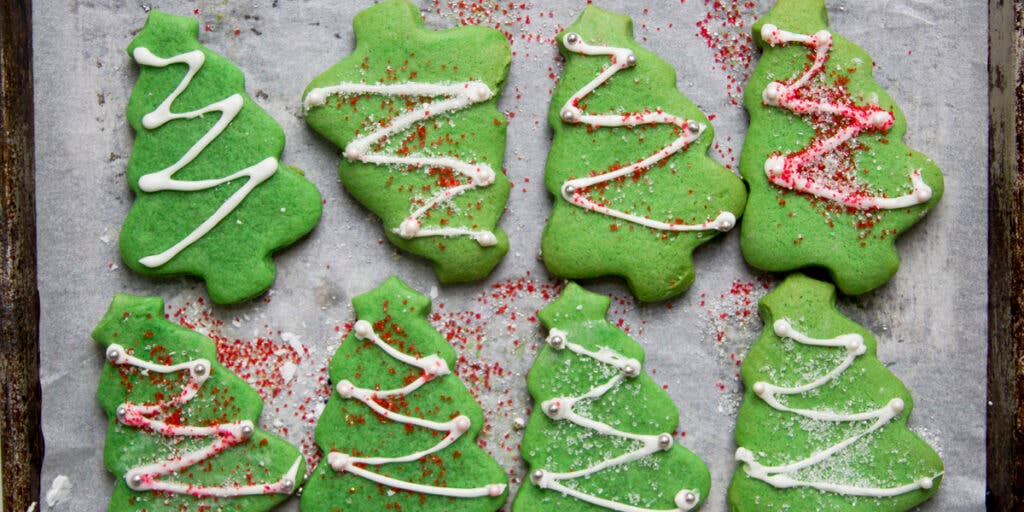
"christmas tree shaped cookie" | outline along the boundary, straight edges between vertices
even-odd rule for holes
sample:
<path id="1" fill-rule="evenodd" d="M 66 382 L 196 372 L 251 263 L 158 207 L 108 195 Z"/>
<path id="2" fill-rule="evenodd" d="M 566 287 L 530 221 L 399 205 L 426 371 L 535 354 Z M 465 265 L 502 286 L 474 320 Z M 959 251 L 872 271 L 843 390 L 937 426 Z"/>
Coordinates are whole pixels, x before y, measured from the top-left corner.
<path id="1" fill-rule="evenodd" d="M 730 230 L 743 210 L 746 196 L 741 180 L 706 155 L 714 135 L 706 116 L 677 90 L 674 70 L 655 54 L 639 46 L 633 38 L 631 18 L 588 5 L 577 21 L 557 37 L 566 68 L 554 93 L 548 119 L 555 133 L 546 166 L 546 187 L 554 197 L 553 209 L 543 235 L 543 260 L 554 275 L 576 279 L 613 275 L 623 276 L 638 299 L 646 301 L 662 300 L 683 293 L 695 279 L 692 251 L 721 232 Z"/>
<path id="2" fill-rule="evenodd" d="M 829 30 L 824 0 L 779 0 L 766 17 L 754 25 L 754 37 L 764 52 L 744 94 L 751 122 L 741 158 L 741 172 L 752 190 L 742 226 L 741 241 L 744 256 L 752 266 L 771 271 L 787 271 L 807 267 L 825 267 L 843 293 L 860 294 L 876 288 L 892 278 L 900 264 L 895 239 L 936 205 L 944 191 L 941 172 L 931 160 L 901 143 L 908 124 L 896 104 L 872 77 L 873 60 L 860 48 Z"/>
<path id="3" fill-rule="evenodd" d="M 475 443 L 483 425 L 482 410 L 465 386 L 453 374 L 456 352 L 429 323 L 430 300 L 398 279 L 390 278 L 376 289 L 353 299 L 358 320 L 331 360 L 329 369 L 334 391 L 318 421 L 314 438 L 326 455 L 304 487 L 301 503 L 302 512 L 363 511 L 429 511 L 492 512 L 502 507 L 506 499 L 506 478 L 501 468 Z"/>
<path id="4" fill-rule="evenodd" d="M 120 232 L 119 245 L 125 263 L 136 272 L 155 276 L 196 275 L 205 280 L 211 298 L 218 303 L 234 303 L 257 296 L 271 286 L 276 271 L 270 254 L 297 241 L 315 226 L 321 214 L 321 199 L 315 186 L 297 170 L 279 163 L 285 137 L 278 124 L 245 94 L 243 74 L 232 63 L 198 43 L 196 20 L 151 10 L 144 28 L 129 46 L 128 52 L 141 69 L 127 107 L 127 118 L 137 134 L 126 174 L 136 198 Z"/>
<path id="5" fill-rule="evenodd" d="M 406 0 L 386 0 L 357 14 L 353 23 L 357 45 L 354 52 L 311 81 L 303 96 L 307 122 L 314 130 L 344 150 L 339 175 L 349 193 L 383 220 L 386 237 L 399 248 L 431 261 L 441 282 L 458 282 L 482 279 L 499 263 L 509 247 L 506 234 L 496 227 L 509 195 L 510 185 L 502 170 L 507 121 L 496 105 L 511 62 L 511 52 L 505 37 L 496 30 L 475 26 L 439 31 L 425 29 L 418 7 Z"/>
<path id="6" fill-rule="evenodd" d="M 605 319 L 610 298 L 589 292 L 570 282 L 559 299 L 539 312 L 540 319 L 548 329 L 547 346 L 540 351 L 528 377 L 528 389 L 535 401 L 534 411 L 526 427 L 521 451 L 530 471 L 514 502 L 512 512 L 569 511 L 671 512 L 697 509 L 709 493 L 710 475 L 702 460 L 672 439 L 678 424 L 678 411 L 667 394 L 643 370 L 644 352 L 640 345 Z"/>
<path id="7" fill-rule="evenodd" d="M 760 313 L 767 327 L 744 360 L 740 373 L 748 391 L 739 412 L 735 434 L 739 464 L 728 493 L 732 512 L 810 511 L 833 512 L 891 512 L 911 510 L 936 492 L 941 482 L 944 464 L 934 450 L 906 425 L 912 409 L 911 395 L 901 382 L 876 358 L 876 341 L 867 330 L 842 315 L 836 308 L 834 286 L 797 274 L 790 277 L 760 302 Z"/>
<path id="8" fill-rule="evenodd" d="M 133 512 L 224 510 L 266 511 L 289 498 L 305 473 L 303 458 L 293 446 L 256 427 L 263 403 L 255 390 L 217 362 L 217 350 L 210 338 L 165 320 L 162 300 L 157 297 L 140 297 L 118 294 L 91 336 L 104 347 L 107 362 L 99 381 L 98 400 L 110 419 L 104 457 L 106 468 L 118 478 L 107 510 Z"/>

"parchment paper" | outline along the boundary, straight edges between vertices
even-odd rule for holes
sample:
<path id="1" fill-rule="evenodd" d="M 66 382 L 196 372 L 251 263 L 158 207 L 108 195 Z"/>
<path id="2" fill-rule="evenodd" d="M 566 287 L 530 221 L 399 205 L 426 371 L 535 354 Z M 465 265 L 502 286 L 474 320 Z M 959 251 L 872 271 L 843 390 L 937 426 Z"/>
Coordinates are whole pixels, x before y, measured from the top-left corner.
<path id="1" fill-rule="evenodd" d="M 88 335 L 116 291 L 162 296 L 201 329 L 247 344 L 259 336 L 300 350 L 292 381 L 265 408 L 262 425 L 299 443 L 307 439 L 313 419 L 293 412 L 302 402 L 316 402 L 317 380 L 352 316 L 350 299 L 395 273 L 445 307 L 443 322 L 472 341 L 468 354 L 475 363 L 498 363 L 507 371 L 478 392 L 489 418 L 491 443 L 509 435 L 496 455 L 514 476 L 521 474 L 514 457 L 514 417 L 525 417 L 529 403 L 522 380 L 543 335 L 529 316 L 544 303 L 543 293 L 526 287 L 513 294 L 516 282 L 547 286 L 548 277 L 537 258 L 541 228 L 551 203 L 541 181 L 550 134 L 545 121 L 550 91 L 561 68 L 551 38 L 578 15 L 585 1 L 533 0 L 506 12 L 476 13 L 445 1 L 421 0 L 431 28 L 453 27 L 461 18 L 498 24 L 513 37 L 514 62 L 501 107 L 512 114 L 505 167 L 515 186 L 502 224 L 512 238 L 509 255 L 486 283 L 440 287 L 427 265 L 382 243 L 381 225 L 343 191 L 336 178 L 338 151 L 307 129 L 298 103 L 305 84 L 352 49 L 351 18 L 371 0 L 228 0 L 142 3 L 137 0 L 38 0 L 34 3 L 39 261 L 43 406 L 46 453 L 43 490 L 60 474 L 70 477 L 70 495 L 54 511 L 104 511 L 114 481 L 101 464 L 106 422 L 94 396 L 103 358 Z M 903 109 L 910 124 L 906 143 L 930 155 L 946 173 L 947 193 L 932 215 L 898 242 L 904 263 L 891 283 L 857 300 L 844 299 L 841 309 L 878 336 L 880 358 L 908 385 L 916 402 L 910 424 L 940 449 L 947 467 L 942 489 L 922 511 L 983 510 L 985 465 L 986 287 L 986 60 L 987 22 L 985 1 L 935 2 L 924 0 L 842 0 L 828 3 L 834 29 L 865 48 L 877 61 L 876 77 Z M 200 18 L 201 42 L 237 63 L 247 75 L 247 91 L 283 126 L 288 138 L 284 161 L 305 170 L 327 199 L 322 222 L 309 238 L 279 255 L 276 285 L 266 297 L 237 307 L 210 307 L 193 280 L 154 281 L 124 269 L 116 247 L 117 232 L 132 200 L 123 175 L 132 139 L 122 113 L 137 71 L 123 51 L 151 7 Z M 738 395 L 735 360 L 761 328 L 756 316 L 743 319 L 743 309 L 753 310 L 768 278 L 744 266 L 736 231 L 696 253 L 698 277 L 690 292 L 669 303 L 635 306 L 622 282 L 610 280 L 587 284 L 590 289 L 618 296 L 613 313 L 647 349 L 648 366 L 681 408 L 682 442 L 705 459 L 713 473 L 713 490 L 704 511 L 725 511 L 725 492 L 734 467 L 732 431 Z M 725 85 L 745 73 L 734 64 L 719 65 L 696 24 L 715 8 L 707 2 L 596 0 L 599 5 L 633 15 L 638 39 L 678 69 L 680 90 L 714 118 L 720 150 L 711 152 L 735 169 L 747 117 L 731 100 Z M 748 24 L 771 5 L 765 0 L 742 12 Z"/>

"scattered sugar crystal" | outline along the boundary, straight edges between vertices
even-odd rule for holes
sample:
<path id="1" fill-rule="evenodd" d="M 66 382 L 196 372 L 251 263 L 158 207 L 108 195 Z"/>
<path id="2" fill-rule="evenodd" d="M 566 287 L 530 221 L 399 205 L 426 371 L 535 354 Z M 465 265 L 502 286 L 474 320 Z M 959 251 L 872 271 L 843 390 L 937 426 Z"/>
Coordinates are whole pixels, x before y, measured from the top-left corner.
<path id="1" fill-rule="evenodd" d="M 70 480 L 66 475 L 61 474 L 54 478 L 49 489 L 46 493 L 45 498 L 46 502 L 49 507 L 54 507 L 63 503 L 69 497 L 73 486 Z"/>

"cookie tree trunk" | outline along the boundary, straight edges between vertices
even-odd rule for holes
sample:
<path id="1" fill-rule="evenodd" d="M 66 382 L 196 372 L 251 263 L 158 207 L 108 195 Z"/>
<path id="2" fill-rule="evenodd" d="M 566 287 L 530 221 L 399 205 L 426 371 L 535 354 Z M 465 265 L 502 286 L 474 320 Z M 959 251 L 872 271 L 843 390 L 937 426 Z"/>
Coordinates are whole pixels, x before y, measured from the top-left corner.
<path id="1" fill-rule="evenodd" d="M 610 298 L 589 292 L 570 282 L 560 297 L 538 313 L 548 331 L 547 346 L 542 348 L 529 374 L 527 384 L 535 405 L 524 434 L 521 452 L 531 471 L 514 501 L 513 512 L 622 510 L 630 512 L 694 510 L 707 498 L 711 476 L 702 460 L 675 442 L 673 435 L 678 425 L 678 411 L 666 392 L 643 371 L 644 351 L 637 342 L 605 320 Z"/>
<path id="2" fill-rule="evenodd" d="M 315 439 L 326 455 L 305 485 L 300 506 L 303 512 L 407 510 L 428 511 L 492 512 L 502 507 L 506 499 L 506 478 L 502 470 L 475 441 L 483 426 L 483 411 L 463 383 L 453 373 L 456 352 L 429 323 L 430 300 L 393 276 L 378 288 L 353 299 L 357 319 L 352 330 L 332 357 L 329 370 L 334 390 L 316 426 Z"/>
<path id="3" fill-rule="evenodd" d="M 729 503 L 733 512 L 810 511 L 837 512 L 883 511 L 896 512 L 913 509 L 937 491 L 942 480 L 943 462 L 932 448 L 906 425 L 914 404 L 907 388 L 877 359 L 875 338 L 866 330 L 841 314 L 835 307 L 835 287 L 795 273 L 760 301 L 760 312 L 766 327 L 745 358 L 740 372 L 747 391 L 739 412 L 735 431 L 738 466 L 729 489 Z"/>

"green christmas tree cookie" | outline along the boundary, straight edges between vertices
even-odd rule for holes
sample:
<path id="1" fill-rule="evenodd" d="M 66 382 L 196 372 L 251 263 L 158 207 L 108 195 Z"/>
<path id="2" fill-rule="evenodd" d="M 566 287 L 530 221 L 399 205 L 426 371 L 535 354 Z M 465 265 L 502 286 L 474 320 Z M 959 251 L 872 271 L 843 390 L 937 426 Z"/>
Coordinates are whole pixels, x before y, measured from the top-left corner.
<path id="1" fill-rule="evenodd" d="M 695 278 L 692 250 L 733 227 L 744 208 L 746 191 L 740 179 L 706 155 L 715 135 L 705 115 L 677 90 L 675 72 L 664 60 L 634 42 L 631 18 L 588 5 L 577 21 L 557 37 L 566 66 L 553 95 L 548 119 L 555 133 L 546 166 L 546 187 L 554 197 L 553 209 L 543 235 L 542 253 L 546 267 L 555 275 L 578 280 L 616 274 L 625 278 L 638 299 L 649 302 L 669 298 L 685 291 Z"/>
<path id="2" fill-rule="evenodd" d="M 344 150 L 340 170 L 341 181 L 349 193 L 383 220 L 386 237 L 397 247 L 431 261 L 441 282 L 473 281 L 486 277 L 508 251 L 508 237 L 497 225 L 508 198 L 510 185 L 502 170 L 507 121 L 497 109 L 497 100 L 511 64 L 511 52 L 505 37 L 497 30 L 475 26 L 439 31 L 425 29 L 419 9 L 408 0 L 386 0 L 357 14 L 353 23 L 357 44 L 355 51 L 313 80 L 303 94 L 307 122 L 314 130 Z"/>
<path id="3" fill-rule="evenodd" d="M 317 190 L 300 172 L 277 161 L 284 147 L 284 135 L 279 125 L 245 94 L 243 74 L 230 62 L 197 42 L 197 21 L 152 10 L 142 30 L 127 50 L 141 68 L 127 108 L 127 118 L 137 134 L 126 176 L 136 198 L 122 228 L 119 243 L 124 262 L 135 271 L 152 276 L 196 275 L 205 280 L 211 298 L 218 303 L 235 303 L 257 296 L 271 286 L 276 271 L 270 254 L 297 241 L 315 226 L 321 214 L 321 199 Z"/>
<path id="4" fill-rule="evenodd" d="M 570 282 L 558 299 L 538 313 L 541 320 L 549 330 L 546 347 L 542 348 L 529 374 L 527 385 L 536 405 L 524 433 L 521 452 L 530 469 L 530 478 L 522 485 L 513 505 L 513 512 L 565 511 L 673 512 L 697 509 L 709 493 L 710 473 L 699 457 L 673 441 L 673 434 L 678 424 L 678 411 L 666 392 L 643 372 L 644 352 L 640 345 L 605 319 L 610 298 L 589 292 Z"/>
<path id="5" fill-rule="evenodd" d="M 767 327 L 749 351 L 740 372 L 748 391 L 739 412 L 735 434 L 739 464 L 728 492 L 732 512 L 849 512 L 860 511 L 883 512 L 908 511 L 936 493 L 943 475 L 943 463 L 935 451 L 906 425 L 912 406 L 911 395 L 901 382 L 877 359 L 875 338 L 866 330 L 841 314 L 835 307 L 836 297 L 833 286 L 795 273 L 760 301 L 760 313 Z"/>
<path id="6" fill-rule="evenodd" d="M 219 510 L 267 511 L 290 497 L 305 472 L 304 460 L 294 446 L 255 427 L 263 405 L 257 391 L 217 362 L 217 350 L 210 338 L 165 320 L 162 299 L 118 294 L 91 336 L 105 348 L 107 362 L 100 378 L 98 400 L 110 419 L 104 457 L 106 468 L 118 478 L 107 510 L 130 512 L 165 512 Z"/>
<path id="7" fill-rule="evenodd" d="M 943 178 L 935 163 L 901 143 L 908 124 L 896 104 L 872 77 L 873 61 L 861 48 L 829 30 L 824 0 L 778 0 L 772 10 L 754 26 L 754 38 L 764 51 L 744 95 L 751 122 L 741 158 L 741 172 L 752 190 L 740 234 L 744 258 L 756 268 L 772 271 L 787 271 L 807 267 L 825 267 L 844 294 L 860 294 L 881 286 L 896 273 L 899 263 L 895 239 L 935 207 L 943 192 Z"/>
<path id="8" fill-rule="evenodd" d="M 352 299 L 358 320 L 331 360 L 329 370 L 335 389 L 316 425 L 315 439 L 326 455 L 305 485 L 301 502 L 302 512 L 429 511 L 492 512 L 502 507 L 506 499 L 506 478 L 501 468 L 475 443 L 484 423 L 481 408 L 460 380 L 453 374 L 456 352 L 429 323 L 430 300 L 393 276 L 374 290 Z"/>

